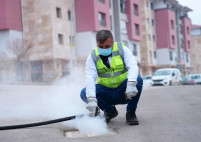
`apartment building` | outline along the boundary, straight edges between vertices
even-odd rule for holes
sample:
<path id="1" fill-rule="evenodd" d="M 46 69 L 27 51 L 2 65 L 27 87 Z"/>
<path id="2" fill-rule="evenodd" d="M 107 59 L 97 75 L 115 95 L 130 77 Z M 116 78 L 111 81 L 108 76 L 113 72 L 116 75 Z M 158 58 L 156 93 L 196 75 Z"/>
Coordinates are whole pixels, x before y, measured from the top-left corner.
<path id="1" fill-rule="evenodd" d="M 179 68 L 182 72 L 183 75 L 188 74 L 190 71 L 190 56 L 189 54 L 191 50 L 191 35 L 190 37 L 191 21 L 189 17 L 188 18 L 188 13 L 192 10 L 187 7 L 181 5 L 175 0 L 151 0 L 151 7 L 155 12 L 156 35 L 157 41 L 157 68 L 170 67 L 175 67 Z"/>
<path id="2" fill-rule="evenodd" d="M 201 25 L 192 25 L 191 31 L 192 47 L 191 56 L 190 54 L 191 60 L 191 64 L 192 70 L 191 68 L 191 73 L 201 73 L 201 61 L 200 63 L 201 55 L 201 47 L 200 49 L 201 45 Z"/>
<path id="3" fill-rule="evenodd" d="M 74 30 L 69 30 L 76 28 L 70 26 L 75 24 L 74 15 L 72 15 L 72 25 L 71 23 L 71 1 L 74 8 L 74 1 L 66 0 L 53 1 L 49 0 L 0 0 L 1 10 L 8 12 L 5 14 L 1 12 L 0 21 L 4 21 L 4 23 L 1 23 L 0 30 L 1 28 L 0 34 L 3 38 L 9 38 L 12 36 L 19 37 L 23 40 L 23 44 L 27 51 L 21 60 L 22 63 L 18 65 L 23 75 L 23 70 L 28 70 L 29 74 L 29 78 L 21 78 L 22 81 L 43 82 L 47 82 L 57 77 L 63 76 L 69 73 L 69 64 L 71 56 L 74 52 L 72 48 L 73 43 L 70 43 L 70 39 L 74 39 Z M 6 43 L 6 39 L 2 40 Z M 7 49 L 5 46 L 1 48 Z M 1 43 L 0 46 L 5 44 Z M 23 63 L 22 62 L 26 62 L 26 65 Z"/>
<path id="4" fill-rule="evenodd" d="M 140 53 L 140 42 L 142 38 L 141 21 L 141 14 L 140 10 L 141 8 L 141 4 L 140 0 L 84 0 L 86 1 L 79 0 L 75 0 L 75 4 L 76 26 L 76 56 L 78 60 L 84 61 L 90 53 L 90 51 L 96 47 L 96 41 L 95 37 L 97 32 L 102 29 L 106 29 L 111 30 L 114 36 L 115 41 L 119 41 L 124 42 L 124 44 L 130 48 L 137 60 L 140 65 L 141 60 Z"/>
<path id="5" fill-rule="evenodd" d="M 143 33 L 142 31 L 143 36 L 142 40 L 140 43 L 141 58 L 142 74 L 145 75 L 152 75 L 152 73 L 156 70 L 157 66 L 157 57 L 156 52 L 157 48 L 156 43 L 156 32 L 155 15 L 155 11 L 154 11 L 152 6 L 150 0 L 141 0 L 141 7 L 142 21 L 142 25 Z"/>

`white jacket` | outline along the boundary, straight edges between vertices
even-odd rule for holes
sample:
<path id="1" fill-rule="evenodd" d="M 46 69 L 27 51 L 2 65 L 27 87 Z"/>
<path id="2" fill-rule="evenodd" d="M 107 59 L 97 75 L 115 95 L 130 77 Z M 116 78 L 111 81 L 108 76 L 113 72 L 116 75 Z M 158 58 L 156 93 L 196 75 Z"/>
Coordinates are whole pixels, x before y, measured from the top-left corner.
<path id="1" fill-rule="evenodd" d="M 96 93 L 95 86 L 98 75 L 97 77 L 97 71 L 96 66 L 90 54 L 87 59 L 86 64 L 85 72 L 86 78 L 86 96 L 89 97 L 96 97 Z M 138 67 L 137 62 L 131 51 L 125 46 L 124 47 L 124 61 L 126 66 L 128 70 L 128 81 L 137 81 L 138 73 Z M 108 59 L 111 66 L 111 55 Z"/>

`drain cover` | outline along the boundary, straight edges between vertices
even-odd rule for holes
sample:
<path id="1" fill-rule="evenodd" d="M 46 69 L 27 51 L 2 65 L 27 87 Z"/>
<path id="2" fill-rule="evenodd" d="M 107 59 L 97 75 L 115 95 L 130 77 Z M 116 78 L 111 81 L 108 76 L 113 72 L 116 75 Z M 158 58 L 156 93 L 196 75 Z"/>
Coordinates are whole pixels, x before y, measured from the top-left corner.
<path id="1" fill-rule="evenodd" d="M 112 129 L 108 129 L 108 134 L 95 135 L 89 134 L 83 134 L 78 131 L 79 130 L 69 131 L 64 131 L 64 136 L 70 138 L 75 138 L 90 137 L 102 136 L 113 135 L 117 133 L 113 130 Z"/>

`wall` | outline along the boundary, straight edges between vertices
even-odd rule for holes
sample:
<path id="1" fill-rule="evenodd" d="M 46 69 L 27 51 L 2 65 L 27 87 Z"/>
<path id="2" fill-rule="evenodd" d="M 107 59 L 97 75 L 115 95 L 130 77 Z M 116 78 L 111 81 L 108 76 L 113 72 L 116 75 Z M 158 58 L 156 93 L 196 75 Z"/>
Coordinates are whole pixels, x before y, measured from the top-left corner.
<path id="1" fill-rule="evenodd" d="M 192 39 L 192 50 L 190 54 L 191 60 L 191 66 L 192 68 L 191 73 L 201 73 L 201 61 L 200 63 L 201 55 L 201 47 L 200 49 L 201 45 L 201 34 L 197 36 L 194 36 L 190 39 Z M 196 29 L 199 30 L 199 28 Z"/>
<path id="2" fill-rule="evenodd" d="M 157 48 L 170 48 L 174 49 L 177 48 L 177 39 L 176 28 L 175 13 L 172 11 L 168 9 L 162 9 L 160 10 L 156 10 L 155 14 L 156 22 L 156 27 L 157 43 Z M 172 36 L 176 37 L 175 38 L 175 45 L 172 44 Z M 173 20 L 174 25 L 174 29 L 171 29 L 171 20 Z"/>
<path id="3" fill-rule="evenodd" d="M 31 45 L 32 47 L 27 58 L 27 59 L 32 61 L 39 60 L 51 59 L 53 56 L 53 52 L 52 35 L 53 37 L 52 32 L 51 11 L 51 4 L 45 0 L 36 1 L 30 0 L 22 0 L 23 16 L 23 24 L 24 24 L 23 28 L 23 32 L 24 36 L 25 46 L 27 46 Z M 55 14 L 56 13 L 55 11 L 57 10 L 54 10 Z"/>
<path id="4" fill-rule="evenodd" d="M 13 30 L 22 31 L 22 24 L 21 7 L 21 0 L 0 0 L 0 30 L 11 29 Z"/>
<path id="5" fill-rule="evenodd" d="M 191 20 L 185 17 L 182 18 L 183 29 L 183 33 L 184 41 L 183 39 L 184 48 L 186 52 L 190 52 L 191 50 Z M 188 46 L 188 41 L 190 41 L 190 49 Z M 187 26 L 189 29 L 189 33 L 188 35 Z"/>
<path id="6" fill-rule="evenodd" d="M 76 56 L 79 58 L 87 58 L 93 48 L 94 49 L 96 46 L 96 33 L 94 32 L 88 31 L 90 32 L 81 32 L 76 34 L 77 39 L 76 42 L 76 54 L 77 52 Z"/>
<path id="7" fill-rule="evenodd" d="M 201 27 L 197 28 L 192 28 L 191 31 L 191 35 L 193 36 L 197 36 L 201 35 Z"/>
<path id="8" fill-rule="evenodd" d="M 142 29 L 141 14 L 141 4 L 140 0 L 127 0 L 126 3 L 126 11 L 128 19 L 127 27 L 128 31 L 128 36 L 130 40 L 140 41 L 142 38 Z M 136 16 L 134 14 L 134 4 L 138 5 L 138 14 L 140 15 Z M 141 34 L 137 35 L 135 33 L 135 24 L 138 24 L 139 26 L 139 33 Z"/>
<path id="9" fill-rule="evenodd" d="M 157 65 L 176 65 L 176 63 L 177 63 L 175 59 L 177 56 L 177 51 L 173 50 L 170 50 L 166 48 L 160 48 L 162 49 L 157 49 Z M 172 51 L 173 59 L 171 62 L 169 56 L 169 51 Z"/>
<path id="10" fill-rule="evenodd" d="M 105 2 L 104 4 L 99 2 L 98 0 L 75 0 L 75 4 L 76 22 L 76 30 L 77 32 L 92 31 L 96 31 L 100 30 L 104 28 L 105 29 L 110 29 L 110 16 L 109 5 L 109 1 L 107 0 L 105 0 Z M 103 27 L 99 26 L 99 20 L 98 13 L 101 12 L 105 13 L 106 27 Z"/>

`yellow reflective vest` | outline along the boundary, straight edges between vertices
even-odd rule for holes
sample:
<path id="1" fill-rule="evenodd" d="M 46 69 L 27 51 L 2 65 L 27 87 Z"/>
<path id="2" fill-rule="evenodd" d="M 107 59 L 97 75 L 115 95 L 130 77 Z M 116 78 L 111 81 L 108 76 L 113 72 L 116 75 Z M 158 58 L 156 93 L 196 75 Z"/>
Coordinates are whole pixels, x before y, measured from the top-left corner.
<path id="1" fill-rule="evenodd" d="M 124 60 L 124 53 L 123 46 L 121 42 L 114 42 L 112 51 L 111 66 L 110 68 L 107 68 L 104 64 L 102 60 L 99 55 L 98 48 L 97 46 L 91 53 L 91 56 L 96 65 L 97 70 L 98 74 L 98 78 L 97 80 L 98 84 L 105 86 L 109 88 L 115 88 L 119 86 L 127 79 L 128 71 L 125 64 L 123 58 Z"/>

